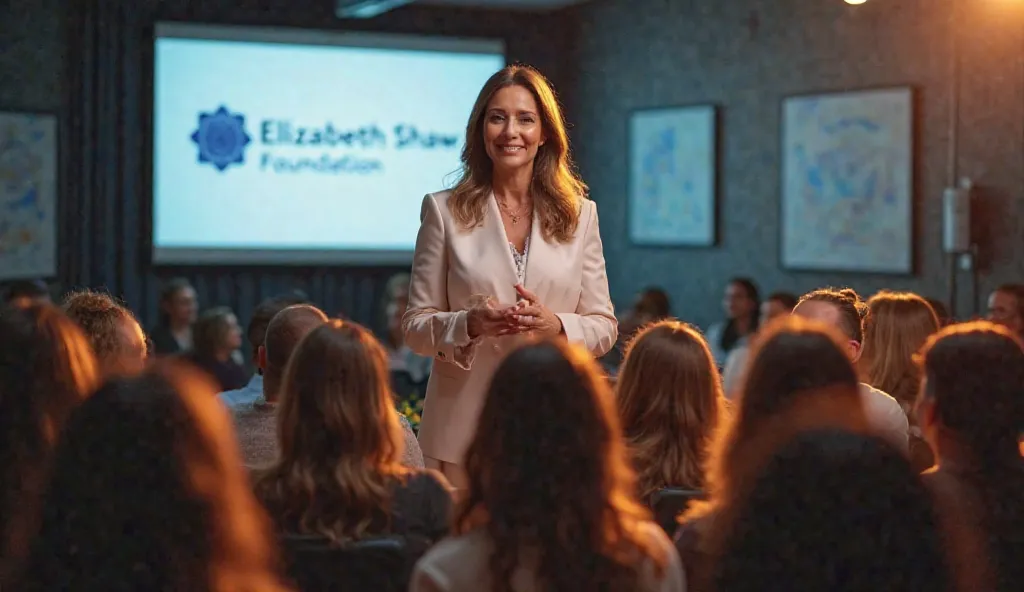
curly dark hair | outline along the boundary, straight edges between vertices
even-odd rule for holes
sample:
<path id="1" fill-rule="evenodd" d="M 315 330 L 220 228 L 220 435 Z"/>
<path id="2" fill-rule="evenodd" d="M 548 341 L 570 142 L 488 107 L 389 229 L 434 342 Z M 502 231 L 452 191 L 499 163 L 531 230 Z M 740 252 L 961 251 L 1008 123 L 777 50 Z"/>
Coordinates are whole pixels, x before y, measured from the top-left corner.
<path id="1" fill-rule="evenodd" d="M 668 560 L 641 528 L 651 515 L 635 498 L 636 478 L 628 464 L 622 434 L 609 388 L 589 354 L 563 343 L 543 342 L 526 346 L 510 354 L 495 372 L 479 421 L 479 428 L 467 451 L 465 464 L 469 483 L 468 494 L 455 522 L 455 530 L 460 533 L 483 527 L 495 545 L 490 565 L 495 592 L 510 591 L 511 575 L 521 560 L 523 548 L 537 549 L 539 559 L 536 574 L 544 590 L 635 590 L 639 565 L 649 559 L 660 573 Z"/>
<path id="2" fill-rule="evenodd" d="M 119 333 L 121 323 L 126 320 L 138 322 L 133 313 L 109 294 L 87 290 L 71 292 L 65 299 L 63 306 L 65 313 L 82 328 L 98 358 L 105 359 L 120 353 L 124 345 Z"/>

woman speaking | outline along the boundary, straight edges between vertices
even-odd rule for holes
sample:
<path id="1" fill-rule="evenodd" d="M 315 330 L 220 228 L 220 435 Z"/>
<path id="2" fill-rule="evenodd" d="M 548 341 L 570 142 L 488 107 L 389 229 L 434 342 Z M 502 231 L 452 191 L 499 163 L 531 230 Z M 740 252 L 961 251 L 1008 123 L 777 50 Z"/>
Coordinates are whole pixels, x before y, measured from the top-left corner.
<path id="1" fill-rule="evenodd" d="M 441 471 L 457 489 L 467 487 L 462 465 L 463 454 L 477 426 L 477 419 L 494 369 L 506 353 L 527 336 L 550 337 L 561 335 L 600 356 L 609 350 L 617 338 L 617 325 L 610 298 L 595 203 L 586 198 L 586 186 L 574 173 L 563 117 L 549 83 L 538 71 L 526 66 L 511 65 L 494 74 L 482 88 L 468 120 L 461 177 L 453 189 L 425 196 L 413 263 L 408 308 L 402 320 L 406 343 L 415 352 L 435 359 L 428 385 L 419 436 L 427 467 Z"/>

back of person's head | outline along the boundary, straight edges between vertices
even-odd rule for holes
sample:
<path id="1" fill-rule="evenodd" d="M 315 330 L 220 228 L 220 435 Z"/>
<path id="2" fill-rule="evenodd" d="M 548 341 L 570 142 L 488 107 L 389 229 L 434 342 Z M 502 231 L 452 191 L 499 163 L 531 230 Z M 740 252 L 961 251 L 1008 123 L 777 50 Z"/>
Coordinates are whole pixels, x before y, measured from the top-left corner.
<path id="1" fill-rule="evenodd" d="M 246 338 L 251 348 L 251 352 L 254 363 L 258 363 L 258 350 L 265 342 L 268 326 L 275 315 L 289 306 L 307 304 L 307 300 L 301 299 L 298 295 L 289 294 L 282 296 L 277 296 L 265 300 L 256 307 L 253 312 L 246 330 Z"/>
<path id="2" fill-rule="evenodd" d="M 913 358 L 929 337 L 940 329 L 938 317 L 928 302 L 916 294 L 882 291 L 868 300 L 868 311 L 864 323 L 864 339 L 858 367 L 865 382 L 895 397 L 907 411 L 911 408 L 920 386 L 920 371 Z"/>
<path id="3" fill-rule="evenodd" d="M 268 322 L 260 356 L 261 365 L 265 376 L 264 391 L 269 399 L 275 399 L 289 361 L 301 340 L 310 332 L 328 321 L 328 317 L 320 309 L 308 304 L 297 304 L 283 307 Z"/>
<path id="4" fill-rule="evenodd" d="M 638 474 L 640 495 L 645 496 L 662 487 L 682 487 L 700 490 L 704 484 L 703 468 L 711 435 L 717 426 L 724 398 L 720 376 L 707 343 L 697 330 L 679 321 L 662 321 L 642 329 L 629 345 L 616 385 L 616 402 L 633 465 Z"/>
<path id="5" fill-rule="evenodd" d="M 748 492 L 738 498 L 734 507 L 725 509 L 715 527 L 726 529 L 714 572 L 715 589 L 737 592 L 771 589 L 785 590 L 874 591 L 911 592 L 952 589 L 935 512 L 928 492 L 901 453 L 880 439 L 836 431 L 816 431 L 803 433 L 773 453 Z"/>
<path id="6" fill-rule="evenodd" d="M 539 342 L 516 349 L 499 365 L 492 379 L 479 420 L 479 426 L 466 454 L 465 463 L 469 484 L 466 500 L 455 524 L 460 533 L 483 525 L 496 545 L 492 581 L 506 590 L 521 547 L 528 544 L 539 550 L 538 576 L 548 589 L 633 589 L 636 584 L 634 567 L 641 558 L 653 557 L 656 565 L 664 565 L 664 560 L 639 531 L 640 522 L 649 518 L 649 513 L 635 501 L 635 478 L 627 460 L 611 392 L 590 354 L 560 342 Z"/>
<path id="7" fill-rule="evenodd" d="M 671 315 L 671 308 L 669 296 L 664 290 L 658 287 L 648 287 L 643 290 L 634 305 L 634 312 L 649 321 L 658 321 L 667 318 Z"/>
<path id="8" fill-rule="evenodd" d="M 181 363 L 165 362 L 136 378 L 110 382 L 77 410 L 69 420 L 57 450 L 38 537 L 33 546 L 24 588 L 32 590 L 75 589 L 106 590 L 192 590 L 203 591 L 277 589 L 271 571 L 273 559 L 269 525 L 250 491 L 226 411 L 217 403 L 214 386 L 202 374 Z"/>
<path id="9" fill-rule="evenodd" d="M 789 292 L 781 291 L 777 291 L 770 294 L 765 300 L 778 302 L 783 308 L 791 311 L 797 304 L 799 300 L 797 296 Z"/>
<path id="10" fill-rule="evenodd" d="M 939 321 L 940 327 L 944 327 L 952 323 L 953 319 L 946 304 L 941 300 L 931 297 L 926 297 L 925 299 L 934 311 Z"/>
<path id="11" fill-rule="evenodd" d="M 391 395 L 386 352 L 369 331 L 354 323 L 330 320 L 313 329 L 300 342 L 291 357 L 281 387 L 278 414 L 278 438 L 280 453 L 276 463 L 258 475 L 256 485 L 257 494 L 284 529 L 323 536 L 335 542 L 358 538 L 374 523 L 387 518 L 391 479 L 406 472 L 400 464 L 404 440 Z"/>
<path id="12" fill-rule="evenodd" d="M 4 294 L 4 302 L 9 305 L 15 307 L 25 307 L 33 304 L 46 303 L 51 301 L 50 291 L 46 283 L 38 279 L 32 280 L 17 280 L 6 283 Z"/>
<path id="13" fill-rule="evenodd" d="M 999 582 L 998 590 L 1018 589 L 1024 578 L 1024 487 L 1024 459 L 1020 454 L 1019 440 L 1024 430 L 1024 344 L 1007 327 L 984 321 L 949 326 L 929 339 L 919 358 L 924 369 L 925 379 L 918 404 L 918 417 L 927 437 L 937 447 L 940 468 L 947 462 L 956 464 L 958 473 L 982 499 L 983 527 L 989 539 L 989 549 L 986 555 L 991 556 Z M 954 450 L 949 449 L 950 441 L 957 443 Z"/>
<path id="14" fill-rule="evenodd" d="M 218 306 L 203 311 L 198 317 L 193 327 L 193 349 L 196 356 L 202 359 L 214 359 L 229 347 L 230 335 L 233 331 L 238 331 L 237 319 L 230 307 Z"/>
<path id="15" fill-rule="evenodd" d="M 805 429 L 820 427 L 833 427 L 859 431 L 865 429 L 866 422 L 860 396 L 856 372 L 843 350 L 842 337 L 837 330 L 823 323 L 792 315 L 777 318 L 766 326 L 754 341 L 745 375 L 739 389 L 738 408 L 734 408 L 729 419 L 715 435 L 706 469 L 709 504 L 693 504 L 691 515 L 704 514 L 737 493 L 735 484 L 747 478 L 751 466 L 756 466 L 760 457 L 778 439 Z"/>
<path id="16" fill-rule="evenodd" d="M 63 306 L 65 313 L 83 329 L 96 355 L 105 376 L 132 374 L 142 371 L 147 355 L 147 344 L 141 328 L 132 312 L 109 295 L 87 290 L 70 293 L 65 299 Z"/>
<path id="17" fill-rule="evenodd" d="M 807 293 L 800 298 L 793 312 L 834 325 L 851 341 L 861 344 L 864 338 L 863 329 L 863 320 L 868 311 L 867 305 L 861 299 L 855 290 L 848 288 L 839 289 L 831 288 L 824 288 Z M 817 311 L 808 311 L 809 307 L 805 307 L 805 303 L 823 303 L 834 307 L 835 313 L 831 314 Z"/>
<path id="18" fill-rule="evenodd" d="M 72 410 L 93 392 L 99 381 L 99 374 L 91 348 L 81 330 L 58 308 L 50 304 L 37 304 L 22 308 L 0 307 L 0 440 L 0 557 L 11 561 L 32 534 L 28 531 L 37 507 L 37 494 L 61 429 Z M 0 564 L 0 576 L 4 566 Z"/>

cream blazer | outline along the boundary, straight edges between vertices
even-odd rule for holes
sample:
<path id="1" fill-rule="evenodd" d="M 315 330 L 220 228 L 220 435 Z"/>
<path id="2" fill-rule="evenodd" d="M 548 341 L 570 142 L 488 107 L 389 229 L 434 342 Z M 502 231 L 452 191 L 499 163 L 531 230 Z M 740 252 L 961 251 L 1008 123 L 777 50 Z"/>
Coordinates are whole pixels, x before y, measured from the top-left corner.
<path id="1" fill-rule="evenodd" d="M 524 339 L 521 335 L 470 340 L 467 331 L 467 312 L 475 296 L 492 296 L 502 305 L 512 305 L 517 301 L 515 266 L 497 204 L 492 194 L 481 226 L 465 230 L 454 222 L 447 206 L 448 191 L 426 195 L 422 203 L 420 228 L 416 242 L 408 306 L 402 321 L 406 344 L 418 354 L 435 358 L 428 384 L 419 435 L 424 456 L 459 465 L 474 433 L 491 376 L 502 357 Z M 577 232 L 567 245 L 544 240 L 536 214 L 533 221 L 524 285 L 561 319 L 568 340 L 585 347 L 597 357 L 609 351 L 617 339 L 617 323 L 610 297 L 595 202 L 583 199 Z"/>

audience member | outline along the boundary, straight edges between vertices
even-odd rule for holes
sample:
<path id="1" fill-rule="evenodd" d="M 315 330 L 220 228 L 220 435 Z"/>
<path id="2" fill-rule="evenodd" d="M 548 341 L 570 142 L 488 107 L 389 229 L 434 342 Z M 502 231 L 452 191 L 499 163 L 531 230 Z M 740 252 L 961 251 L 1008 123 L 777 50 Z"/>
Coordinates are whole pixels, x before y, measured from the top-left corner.
<path id="1" fill-rule="evenodd" d="M 196 292 L 189 281 L 184 278 L 174 278 L 166 283 L 160 293 L 160 314 L 159 323 L 149 332 L 156 354 L 175 354 L 191 350 L 193 345 L 192 326 L 197 319 L 198 307 Z"/>
<path id="2" fill-rule="evenodd" d="M 254 489 L 282 534 L 316 535 L 333 544 L 384 534 L 417 535 L 434 541 L 447 533 L 451 499 L 446 482 L 439 473 L 402 466 L 403 434 L 389 388 L 386 353 L 370 332 L 353 323 L 331 320 L 312 329 L 296 346 L 280 386 L 280 409 L 278 415 L 279 455 L 275 463 L 254 473 Z M 297 307 L 282 312 L 271 322 L 267 345 L 273 351 L 277 319 Z"/>
<path id="3" fill-rule="evenodd" d="M 385 331 L 381 341 L 388 352 L 392 387 L 399 400 L 411 409 L 421 408 L 423 396 L 432 367 L 433 358 L 416 354 L 404 342 L 404 332 L 402 326 L 402 318 L 407 310 L 410 278 L 409 274 L 403 273 L 390 277 L 385 290 L 384 317 Z"/>
<path id="4" fill-rule="evenodd" d="M 638 476 L 638 492 L 643 501 L 660 488 L 671 487 L 700 490 L 704 487 L 704 469 L 711 436 L 717 427 L 724 400 L 719 373 L 703 336 L 695 329 L 681 322 L 668 320 L 645 326 L 629 345 L 616 387 L 616 400 L 628 452 Z"/>
<path id="5" fill-rule="evenodd" d="M 773 453 L 747 493 L 743 492 L 730 508 L 722 508 L 720 528 L 725 531 L 722 550 L 715 552 L 714 589 L 731 592 L 760 592 L 764 590 L 851 592 L 938 592 L 955 590 L 949 575 L 933 503 L 927 490 L 901 453 L 884 440 L 836 431 L 805 432 Z"/>
<path id="6" fill-rule="evenodd" d="M 93 354 L 82 331 L 56 307 L 50 304 L 31 304 L 22 308 L 0 307 L 0 402 L 0 590 L 17 589 L 9 584 L 23 558 L 25 548 L 35 531 L 37 513 L 44 483 L 58 435 L 71 411 L 93 391 L 99 382 L 99 374 Z"/>
<path id="7" fill-rule="evenodd" d="M 981 321 L 947 327 L 930 338 L 920 357 L 924 372 L 924 383 L 917 407 L 918 423 L 936 455 L 938 466 L 924 475 L 925 480 L 946 501 L 947 513 L 954 523 L 947 543 L 958 550 L 961 569 L 969 569 L 987 559 L 992 580 L 989 586 L 972 588 L 1008 592 L 1021 589 L 1024 575 L 1024 459 L 1019 448 L 1019 439 L 1024 429 L 1024 343 L 1006 328 L 988 322 Z M 974 529 L 980 529 L 980 549 L 972 550 L 965 544 Z"/>
<path id="8" fill-rule="evenodd" d="M 990 294 L 988 301 L 988 319 L 993 322 L 1004 325 L 1020 338 L 1024 338 L 1024 284 L 1003 284 Z"/>
<path id="9" fill-rule="evenodd" d="M 868 300 L 868 311 L 864 323 L 864 338 L 861 355 L 857 362 L 860 377 L 863 382 L 893 396 L 907 414 L 910 426 L 909 443 L 911 463 L 920 472 L 932 466 L 934 459 L 929 447 L 920 436 L 920 432 L 913 417 L 912 409 L 921 385 L 921 370 L 913 358 L 931 335 L 940 329 L 938 317 L 927 301 L 913 293 L 892 292 L 883 290 Z"/>
<path id="10" fill-rule="evenodd" d="M 635 496 L 636 483 L 626 455 L 611 393 L 595 362 L 587 352 L 564 343 L 543 342 L 513 351 L 498 367 L 485 400 L 478 430 L 467 451 L 468 496 L 454 521 L 455 536 L 439 543 L 421 559 L 413 576 L 412 591 L 609 590 L 652 591 L 683 591 L 684 583 L 677 555 L 664 533 Z"/>
<path id="11" fill-rule="evenodd" d="M 730 399 L 739 387 L 743 372 L 746 367 L 750 349 L 749 340 L 737 345 L 729 354 L 722 372 L 724 393 Z M 761 303 L 760 310 L 759 325 L 763 326 L 779 316 L 791 314 L 798 301 L 796 296 L 787 292 L 774 292 L 766 300 Z"/>
<path id="12" fill-rule="evenodd" d="M 216 307 L 204 311 L 195 322 L 193 330 L 193 349 L 186 354 L 186 358 L 211 375 L 220 386 L 220 392 L 239 389 L 249 381 L 244 368 L 233 357 L 241 345 L 241 331 L 235 314 L 228 307 Z"/>
<path id="13" fill-rule="evenodd" d="M 125 376 L 140 373 L 143 369 L 147 359 L 148 349 L 146 338 L 140 325 L 131 311 L 106 294 L 85 290 L 72 293 L 65 298 L 63 307 L 67 315 L 82 328 L 91 345 L 99 363 L 100 369 L 104 377 Z"/>
<path id="14" fill-rule="evenodd" d="M 936 298 L 926 297 L 925 299 L 935 312 L 940 324 L 940 327 L 944 327 L 954 323 L 955 321 L 950 313 L 948 308 L 944 302 Z"/>
<path id="15" fill-rule="evenodd" d="M 44 505 L 39 538 L 34 542 L 22 590 L 180 590 L 219 592 L 280 590 L 268 522 L 252 495 L 237 450 L 228 416 L 216 401 L 214 384 L 201 374 L 180 363 L 165 362 L 137 378 L 109 383 L 71 417 L 56 453 L 52 478 Z"/>
<path id="16" fill-rule="evenodd" d="M 732 279 L 727 285 L 722 303 L 727 320 L 711 325 L 707 332 L 707 341 L 719 368 L 723 368 L 731 351 L 736 347 L 745 343 L 749 337 L 757 331 L 761 304 L 758 289 L 755 283 L 749 278 L 738 277 Z"/>
<path id="17" fill-rule="evenodd" d="M 285 307 L 276 313 L 267 324 L 261 344 L 257 348 L 257 363 L 262 372 L 262 389 L 259 398 L 248 404 L 240 404 L 234 407 L 234 418 L 244 463 L 251 468 L 266 467 L 278 459 L 277 411 L 280 398 L 280 390 L 286 367 L 299 343 L 311 331 L 327 322 L 328 318 L 321 310 L 311 305 L 300 304 Z"/>
<path id="18" fill-rule="evenodd" d="M 600 358 L 601 365 L 611 377 L 617 376 L 625 355 L 625 349 L 638 331 L 647 324 L 671 318 L 671 306 L 668 294 L 662 288 L 651 286 L 642 290 L 630 309 L 620 316 L 618 320 L 619 324 L 616 343 L 610 351 Z"/>
<path id="19" fill-rule="evenodd" d="M 833 328 L 819 322 L 793 316 L 778 318 L 763 329 L 754 341 L 749 365 L 741 386 L 736 407 L 724 427 L 716 432 L 706 475 L 707 500 L 692 502 L 676 535 L 676 545 L 686 569 L 688 590 L 710 591 L 716 549 L 721 548 L 721 536 L 725 532 L 716 516 L 721 508 L 727 508 L 756 473 L 767 454 L 788 438 L 807 429 L 834 428 L 858 432 L 864 431 L 867 424 L 856 373 L 845 351 L 845 339 Z"/>
<path id="20" fill-rule="evenodd" d="M 5 302 L 10 306 L 16 308 L 23 308 L 36 304 L 51 303 L 51 297 L 49 289 L 46 283 L 41 280 L 36 279 L 34 280 L 18 280 L 7 283 L 5 290 Z"/>
<path id="21" fill-rule="evenodd" d="M 259 350 L 264 344 L 268 326 L 271 320 L 278 312 L 292 305 L 304 304 L 308 301 L 296 295 L 290 294 L 268 299 L 258 305 L 254 311 L 246 331 L 246 337 L 251 349 L 251 362 L 256 369 L 246 385 L 238 389 L 221 392 L 218 397 L 229 407 L 246 406 L 255 402 L 263 396 L 263 370 L 259 360 Z"/>
<path id="22" fill-rule="evenodd" d="M 863 320 L 868 311 L 868 307 L 852 289 L 835 289 L 827 288 L 813 291 L 801 297 L 794 310 L 794 314 L 823 322 L 839 330 L 846 338 L 845 350 L 852 363 L 856 364 L 861 356 L 864 337 Z M 892 396 L 870 385 L 861 383 L 861 394 L 864 404 L 864 408 L 870 423 L 881 435 L 890 439 L 892 443 L 909 455 L 909 424 L 907 416 L 900 404 Z"/>

